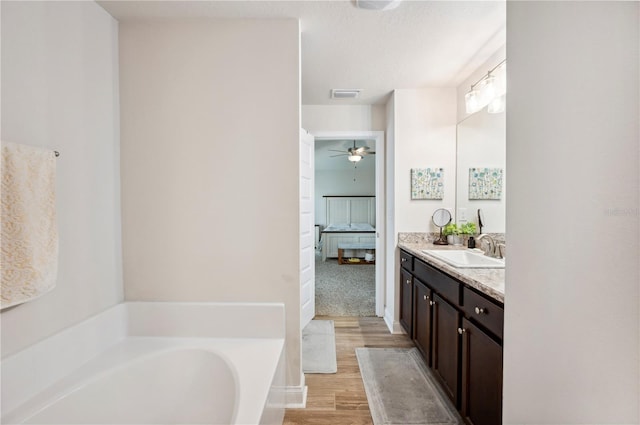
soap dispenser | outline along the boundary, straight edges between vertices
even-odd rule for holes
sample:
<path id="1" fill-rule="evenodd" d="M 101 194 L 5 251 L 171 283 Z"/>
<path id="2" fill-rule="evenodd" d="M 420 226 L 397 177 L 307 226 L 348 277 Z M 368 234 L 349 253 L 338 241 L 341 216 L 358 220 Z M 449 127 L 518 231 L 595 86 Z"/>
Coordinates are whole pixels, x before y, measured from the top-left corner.
<path id="1" fill-rule="evenodd" d="M 476 247 L 476 245 L 475 240 L 473 236 L 470 236 L 468 240 L 468 248 L 470 248 L 471 249 Z"/>

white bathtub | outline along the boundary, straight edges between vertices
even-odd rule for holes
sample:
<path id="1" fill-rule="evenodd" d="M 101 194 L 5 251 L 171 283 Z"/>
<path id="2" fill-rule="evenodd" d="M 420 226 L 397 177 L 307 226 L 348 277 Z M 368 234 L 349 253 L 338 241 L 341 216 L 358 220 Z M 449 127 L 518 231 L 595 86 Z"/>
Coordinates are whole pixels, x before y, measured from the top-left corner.
<path id="1" fill-rule="evenodd" d="M 237 424 L 282 423 L 283 414 L 284 362 L 284 310 L 282 305 L 272 304 L 158 303 L 124 303 L 35 345 L 2 361 L 2 423 L 53 424 Z"/>

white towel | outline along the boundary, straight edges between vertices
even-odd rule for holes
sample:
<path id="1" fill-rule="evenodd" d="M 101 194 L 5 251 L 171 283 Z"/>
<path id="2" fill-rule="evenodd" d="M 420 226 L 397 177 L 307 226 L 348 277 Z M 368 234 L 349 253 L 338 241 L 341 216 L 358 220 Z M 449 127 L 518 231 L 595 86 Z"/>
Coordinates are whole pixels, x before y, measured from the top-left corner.
<path id="1" fill-rule="evenodd" d="M 58 239 L 55 204 L 55 179 L 56 163 L 54 151 L 25 145 L 2 142 L 2 158 L 0 166 L 1 181 L 1 215 L 0 219 L 1 233 L 1 253 L 0 260 L 1 286 L 1 309 L 31 300 L 53 289 L 56 284 L 58 256 Z"/>

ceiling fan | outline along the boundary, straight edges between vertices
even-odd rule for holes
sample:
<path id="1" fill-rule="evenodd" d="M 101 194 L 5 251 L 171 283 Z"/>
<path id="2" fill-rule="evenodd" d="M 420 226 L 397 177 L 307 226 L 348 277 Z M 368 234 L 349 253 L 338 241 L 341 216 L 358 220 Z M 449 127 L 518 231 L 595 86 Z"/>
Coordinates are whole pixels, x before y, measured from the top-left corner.
<path id="1" fill-rule="evenodd" d="M 356 163 L 360 161 L 363 157 L 369 154 L 375 154 L 375 151 L 370 151 L 370 148 L 367 146 L 356 147 L 356 142 L 354 139 L 353 143 L 353 147 L 349 147 L 346 151 L 330 149 L 329 151 L 336 152 L 342 152 L 337 155 L 331 155 L 331 157 L 346 156 L 349 161 Z"/>

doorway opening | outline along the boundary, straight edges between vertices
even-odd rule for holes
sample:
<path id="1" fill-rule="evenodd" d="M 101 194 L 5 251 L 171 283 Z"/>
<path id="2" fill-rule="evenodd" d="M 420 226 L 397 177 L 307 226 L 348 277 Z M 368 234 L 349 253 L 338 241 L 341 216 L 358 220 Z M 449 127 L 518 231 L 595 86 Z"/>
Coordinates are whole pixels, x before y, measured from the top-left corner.
<path id="1" fill-rule="evenodd" d="M 316 189 L 314 199 L 317 249 L 316 254 L 316 285 L 327 285 L 326 289 L 316 286 L 316 314 L 321 315 L 328 311 L 330 315 L 355 316 L 374 316 L 382 317 L 384 312 L 385 224 L 384 174 L 385 156 L 384 131 L 362 131 L 358 132 L 317 132 L 313 134 L 315 141 L 315 161 Z M 361 157 L 358 161 L 353 161 L 354 149 L 358 149 Z M 366 283 L 374 279 L 375 288 L 367 287 Z M 338 264 L 338 247 L 344 264 Z M 326 230 L 331 224 L 343 227 Z M 358 296 L 370 297 L 357 302 Z M 329 309 L 319 303 L 329 303 Z M 323 289 L 328 296 L 322 296 Z M 330 224 L 327 219 L 335 221 Z"/>

